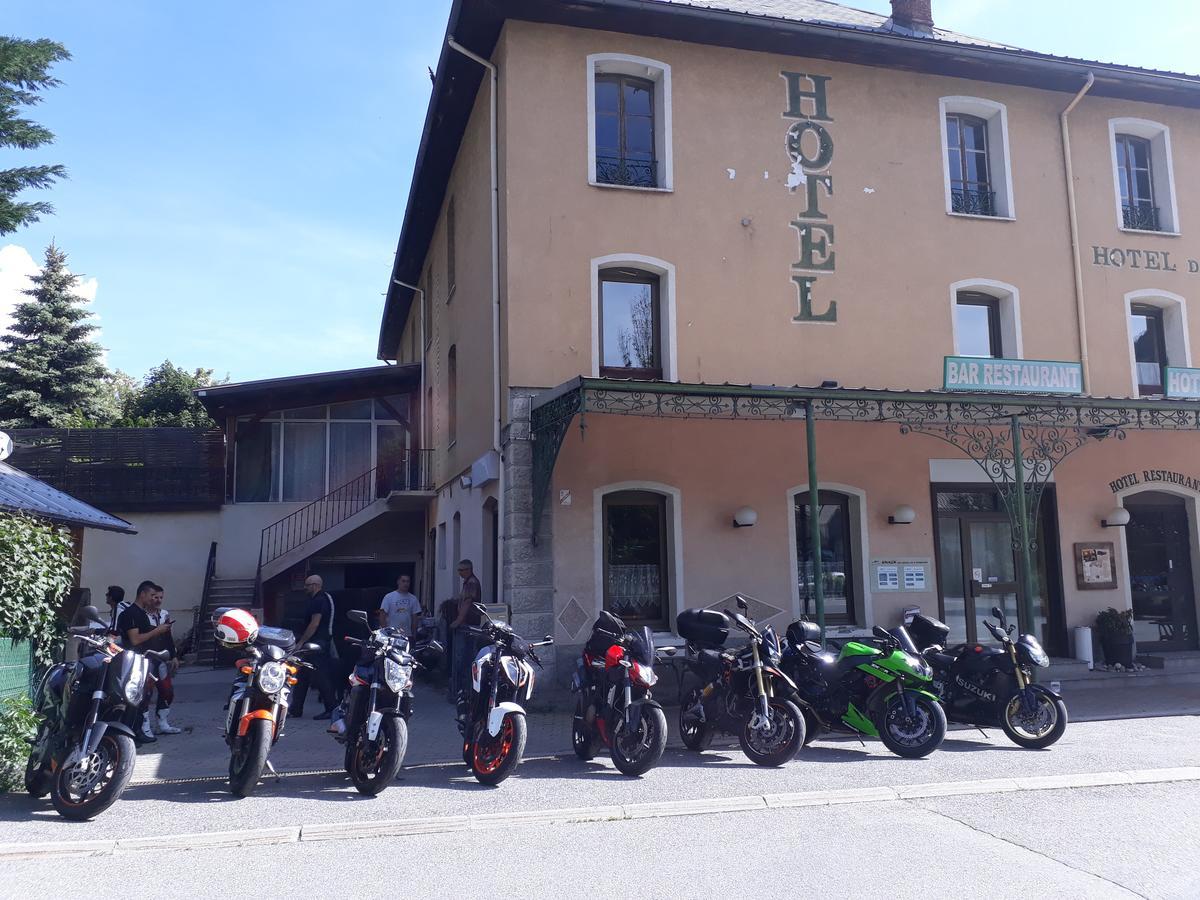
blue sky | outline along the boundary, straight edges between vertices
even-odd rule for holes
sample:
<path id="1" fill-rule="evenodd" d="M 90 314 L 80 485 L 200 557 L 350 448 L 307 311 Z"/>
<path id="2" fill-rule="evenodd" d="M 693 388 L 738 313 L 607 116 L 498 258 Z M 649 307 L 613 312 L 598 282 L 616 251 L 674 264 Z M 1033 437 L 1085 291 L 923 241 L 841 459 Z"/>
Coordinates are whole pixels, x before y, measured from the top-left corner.
<path id="1" fill-rule="evenodd" d="M 435 67 L 451 0 L 364 0 L 348 5 L 315 0 L 212 1 L 187 4 L 145 0 L 7 0 L 2 32 L 25 37 L 48 37 L 64 42 L 75 58 L 56 70 L 65 85 L 50 92 L 34 116 L 57 133 L 57 144 L 30 154 L 0 149 L 0 167 L 37 161 L 64 163 L 72 178 L 44 193 L 58 211 L 37 225 L 0 239 L 0 315 L 12 301 L 14 286 L 52 238 L 69 253 L 72 269 L 86 277 L 110 365 L 139 376 L 165 358 L 187 367 L 207 367 L 240 380 L 372 364 L 382 302 L 430 89 L 426 66 Z M 933 0 L 938 25 L 1038 50 L 1167 69 L 1194 70 L 1200 25 L 1193 0 L 1142 0 L 1135 8 L 1115 0 Z M 853 6 L 887 13 L 889 0 L 856 0 Z"/>

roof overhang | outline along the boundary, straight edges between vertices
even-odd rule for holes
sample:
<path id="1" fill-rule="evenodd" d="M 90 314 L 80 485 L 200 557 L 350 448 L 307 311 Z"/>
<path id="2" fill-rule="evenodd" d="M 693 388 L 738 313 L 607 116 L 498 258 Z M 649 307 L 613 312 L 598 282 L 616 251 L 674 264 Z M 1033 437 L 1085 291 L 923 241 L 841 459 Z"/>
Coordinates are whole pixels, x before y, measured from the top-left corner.
<path id="1" fill-rule="evenodd" d="M 0 462 L 0 510 L 29 515 L 73 528 L 90 528 L 136 535 L 137 531 L 131 523 L 95 508 L 4 462 Z"/>
<path id="2" fill-rule="evenodd" d="M 446 34 L 483 57 L 491 57 L 505 20 L 514 19 L 650 36 L 711 45 L 938 74 L 1068 93 L 1078 92 L 1089 72 L 1096 76 L 1091 95 L 1200 108 L 1200 77 L 1038 53 L 1018 49 L 962 43 L 863 28 L 792 20 L 734 11 L 645 0 L 453 0 Z M 454 163 L 483 75 L 482 67 L 447 47 L 443 42 L 383 311 L 377 347 L 378 359 L 394 359 L 415 292 L 396 283 L 418 284 Z"/>
<path id="3" fill-rule="evenodd" d="M 327 404 L 406 393 L 418 388 L 420 380 L 420 364 L 408 365 L 391 365 L 294 376 L 207 387 L 196 390 L 195 394 L 215 421 L 222 423 L 229 416 L 262 414 L 277 410 Z"/>

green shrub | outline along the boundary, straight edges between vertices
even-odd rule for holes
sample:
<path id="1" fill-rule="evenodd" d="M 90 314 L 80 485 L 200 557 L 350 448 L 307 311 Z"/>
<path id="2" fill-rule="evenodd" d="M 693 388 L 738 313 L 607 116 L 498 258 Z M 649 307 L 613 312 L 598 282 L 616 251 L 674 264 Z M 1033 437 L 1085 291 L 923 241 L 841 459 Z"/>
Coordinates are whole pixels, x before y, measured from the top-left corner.
<path id="1" fill-rule="evenodd" d="M 73 544 L 68 530 L 25 515 L 0 512 L 0 605 L 0 635 L 17 640 L 32 641 L 37 663 L 44 665 L 50 664 L 64 632 L 56 614 L 59 605 L 74 583 Z"/>
<path id="2" fill-rule="evenodd" d="M 35 737 L 37 721 L 28 698 L 21 696 L 0 701 L 0 794 L 23 786 L 24 769 L 30 750 L 28 739 Z"/>

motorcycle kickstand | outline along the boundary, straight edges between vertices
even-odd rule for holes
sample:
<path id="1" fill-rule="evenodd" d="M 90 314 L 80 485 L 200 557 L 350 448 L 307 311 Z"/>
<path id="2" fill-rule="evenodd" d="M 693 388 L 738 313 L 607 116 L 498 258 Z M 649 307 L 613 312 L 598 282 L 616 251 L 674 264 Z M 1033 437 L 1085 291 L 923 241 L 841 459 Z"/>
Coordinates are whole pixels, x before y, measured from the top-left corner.
<path id="1" fill-rule="evenodd" d="M 265 762 L 266 769 L 274 777 L 277 784 L 281 782 L 281 777 L 268 758 Z"/>
<path id="2" fill-rule="evenodd" d="M 985 739 L 990 739 L 987 733 L 983 727 L 976 725 L 976 730 L 978 730 Z"/>

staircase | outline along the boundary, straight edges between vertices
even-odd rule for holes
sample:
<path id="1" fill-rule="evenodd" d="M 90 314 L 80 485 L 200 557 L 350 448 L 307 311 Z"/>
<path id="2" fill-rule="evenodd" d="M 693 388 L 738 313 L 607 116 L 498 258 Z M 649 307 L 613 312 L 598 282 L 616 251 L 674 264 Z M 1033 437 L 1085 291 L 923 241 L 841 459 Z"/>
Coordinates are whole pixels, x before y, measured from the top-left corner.
<path id="1" fill-rule="evenodd" d="M 197 659 L 202 662 L 215 661 L 216 657 L 212 620 L 213 611 L 222 607 L 237 607 L 248 610 L 254 606 L 255 592 L 255 579 L 218 579 L 214 578 L 209 585 L 206 609 L 199 624 L 200 628 L 200 636 Z"/>

